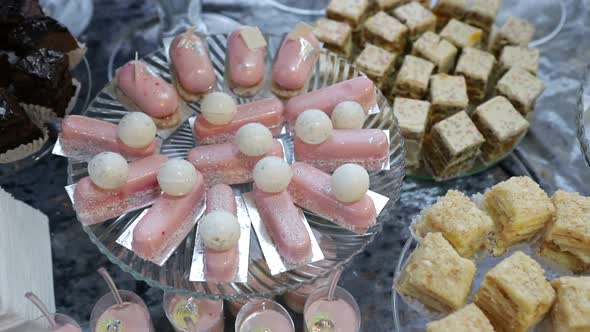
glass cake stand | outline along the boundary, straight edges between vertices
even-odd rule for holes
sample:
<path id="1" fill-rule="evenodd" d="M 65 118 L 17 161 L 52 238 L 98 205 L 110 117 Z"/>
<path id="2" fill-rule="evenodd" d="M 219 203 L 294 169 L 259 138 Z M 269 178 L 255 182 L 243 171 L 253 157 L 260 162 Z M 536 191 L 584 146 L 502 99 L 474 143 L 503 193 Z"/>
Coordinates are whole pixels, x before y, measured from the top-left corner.
<path id="1" fill-rule="evenodd" d="M 590 64 L 585 72 L 580 85 L 577 98 L 576 113 L 576 118 L 577 134 L 584 157 L 590 167 Z"/>
<path id="2" fill-rule="evenodd" d="M 306 212 L 306 216 L 327 259 L 275 276 L 271 275 L 256 240 L 251 242 L 248 284 L 228 283 L 222 284 L 190 282 L 189 275 L 194 243 L 194 230 L 162 267 L 144 260 L 115 242 L 120 235 L 142 211 L 140 210 L 97 225 L 83 227 L 92 242 L 114 263 L 137 279 L 145 281 L 151 286 L 178 293 L 189 293 L 195 296 L 233 300 L 239 298 L 269 296 L 297 288 L 303 284 L 310 283 L 348 262 L 368 245 L 381 230 L 387 216 L 386 212 L 381 214 L 376 225 L 363 235 L 357 235 L 331 223 L 321 217 Z M 371 189 L 391 199 L 385 208 L 390 211 L 398 200 L 404 172 L 405 156 L 403 141 L 400 131 L 389 104 L 385 97 L 379 93 L 378 102 L 381 112 L 369 117 L 364 127 L 387 129 L 390 133 L 390 170 L 371 173 Z M 308 88 L 312 91 L 362 74 L 345 60 L 323 49 Z M 83 114 L 90 117 L 116 122 L 127 112 L 107 90 L 102 90 Z M 161 153 L 173 157 L 185 157 L 188 151 L 196 145 L 188 120 L 178 131 L 164 141 Z M 227 34 L 207 36 L 212 61 L 218 80 L 218 90 L 225 90 L 223 82 Z M 170 73 L 164 50 L 160 49 L 143 60 L 165 79 L 170 82 Z M 68 166 L 68 182 L 73 183 L 87 175 L 87 164 L 70 160 Z M 268 35 L 267 74 L 282 39 L 281 37 Z M 290 136 L 286 134 L 282 137 L 285 142 L 288 160 L 292 154 L 293 144 Z M 241 185 L 234 188 L 243 193 L 251 190 L 251 185 Z M 270 96 L 269 83 L 263 93 L 253 98 Z M 199 103 L 189 104 L 194 111 L 199 112 Z M 252 99 L 237 98 L 240 104 Z"/>

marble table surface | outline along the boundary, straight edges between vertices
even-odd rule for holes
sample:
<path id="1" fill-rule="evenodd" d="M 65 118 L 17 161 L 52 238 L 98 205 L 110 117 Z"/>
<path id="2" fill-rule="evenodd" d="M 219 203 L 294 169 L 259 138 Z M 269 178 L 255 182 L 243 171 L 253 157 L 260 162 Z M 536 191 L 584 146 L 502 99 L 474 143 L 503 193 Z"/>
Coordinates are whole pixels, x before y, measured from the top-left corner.
<path id="1" fill-rule="evenodd" d="M 527 136 L 515 152 L 502 163 L 476 176 L 440 183 L 405 179 L 400 200 L 392 211 L 387 212 L 387 221 L 382 233 L 366 250 L 355 258 L 342 277 L 341 285 L 349 290 L 356 298 L 362 311 L 362 331 L 393 331 L 392 293 L 391 287 L 400 250 L 409 236 L 407 227 L 414 215 L 452 188 L 471 194 L 482 191 L 490 186 L 511 176 L 525 174 L 531 176 L 551 193 L 559 188 L 590 195 L 590 170 L 584 161 L 576 138 L 574 125 L 576 94 L 580 79 L 590 57 L 590 28 L 587 2 L 566 0 L 568 17 L 563 29 L 556 38 L 541 46 L 541 58 L 540 75 L 547 85 L 546 91 L 538 103 L 536 117 Z M 21 200 L 39 209 L 49 216 L 54 264 L 54 280 L 57 310 L 70 315 L 86 325 L 93 305 L 107 290 L 96 271 L 101 265 L 108 268 L 121 288 L 132 290 L 140 294 L 150 308 L 157 331 L 172 331 L 161 308 L 162 292 L 134 279 L 111 264 L 90 241 L 78 222 L 63 188 L 66 183 L 66 160 L 55 156 L 47 156 L 37 164 L 13 176 L 0 179 L 0 186 Z M 92 69 L 93 95 L 108 81 L 107 62 L 113 46 L 121 32 L 133 23 L 156 15 L 153 2 L 137 0 L 132 1 L 94 0 L 94 15 L 88 28 L 80 37 L 89 47 L 88 58 Z M 221 13 L 245 24 L 259 25 L 265 31 L 285 32 L 300 19 L 311 21 L 318 17 L 298 17 L 265 5 L 265 1 L 224 1 L 204 1 L 204 11 Z M 232 330 L 233 323 L 229 317 L 226 322 L 227 332 Z M 155 45 L 152 40 L 144 45 Z M 300 322 L 301 316 L 293 316 Z"/>

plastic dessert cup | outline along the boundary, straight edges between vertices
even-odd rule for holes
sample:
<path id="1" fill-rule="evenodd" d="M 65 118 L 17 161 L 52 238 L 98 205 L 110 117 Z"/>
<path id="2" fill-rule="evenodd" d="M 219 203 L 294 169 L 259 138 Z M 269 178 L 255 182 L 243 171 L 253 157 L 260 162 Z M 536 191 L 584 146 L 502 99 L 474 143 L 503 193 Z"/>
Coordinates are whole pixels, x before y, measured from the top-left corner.
<path id="1" fill-rule="evenodd" d="M 293 322 L 288 312 L 279 304 L 271 300 L 266 299 L 264 300 L 250 302 L 243 306 L 236 317 L 235 328 L 235 332 L 253 332 L 269 330 L 267 331 L 294 332 L 295 330 Z"/>
<path id="2" fill-rule="evenodd" d="M 360 331 L 360 324 L 361 320 L 360 311 L 357 303 L 352 295 L 347 291 L 340 287 L 336 287 L 333 300 L 329 300 L 328 295 L 329 287 L 325 286 L 318 289 L 309 296 L 305 304 L 304 311 L 304 319 L 305 331 L 309 332 L 314 331 L 312 328 L 315 324 L 316 327 L 333 325 L 333 331 L 338 332 L 356 332 Z"/>
<path id="3" fill-rule="evenodd" d="M 317 280 L 311 284 L 306 284 L 295 290 L 289 291 L 283 295 L 283 299 L 286 305 L 292 310 L 302 315 L 305 303 L 310 294 L 320 287 L 324 286 L 328 284 L 329 280 L 328 278 L 322 278 Z"/>
<path id="4" fill-rule="evenodd" d="M 224 326 L 223 301 L 219 300 L 212 300 L 204 298 L 194 298 L 189 296 L 164 292 L 163 305 L 166 316 L 177 332 L 223 332 Z M 190 319 L 195 327 L 191 330 L 189 327 L 188 319 Z"/>
<path id="5" fill-rule="evenodd" d="M 75 320 L 68 316 L 63 314 L 56 313 L 50 315 L 57 324 L 57 327 L 53 328 L 49 327 L 48 326 L 47 316 L 41 316 L 33 321 L 32 323 L 35 327 L 42 326 L 47 329 L 41 331 L 54 332 L 82 332 L 82 330 L 78 323 Z"/>
<path id="6" fill-rule="evenodd" d="M 122 305 L 117 303 L 111 292 L 103 296 L 95 305 L 92 311 L 90 321 L 90 326 L 91 332 L 95 332 L 118 331 L 118 330 L 108 329 L 109 325 L 113 326 L 119 324 L 119 330 L 123 331 L 130 328 L 137 331 L 153 332 L 154 330 L 151 320 L 148 308 L 139 296 L 132 292 L 124 290 L 120 290 L 119 292 L 123 301 Z"/>

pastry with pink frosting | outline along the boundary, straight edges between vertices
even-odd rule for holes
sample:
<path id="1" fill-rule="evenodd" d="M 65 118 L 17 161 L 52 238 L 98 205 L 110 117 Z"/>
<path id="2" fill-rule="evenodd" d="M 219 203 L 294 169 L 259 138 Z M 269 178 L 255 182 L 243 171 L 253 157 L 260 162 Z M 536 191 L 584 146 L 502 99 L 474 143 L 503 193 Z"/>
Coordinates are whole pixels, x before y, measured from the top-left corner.
<path id="1" fill-rule="evenodd" d="M 241 97 L 250 97 L 256 94 L 264 85 L 266 49 L 266 42 L 260 30 L 256 27 L 245 26 L 239 28 L 231 33 L 228 38 L 227 61 L 229 82 L 232 89 L 235 94 Z"/>
<path id="2" fill-rule="evenodd" d="M 199 145 L 224 143 L 232 140 L 239 128 L 250 123 L 259 123 L 269 128 L 273 136 L 279 136 L 284 122 L 284 105 L 279 99 L 275 97 L 265 99 L 259 100 L 237 106 L 237 111 L 231 122 L 227 124 L 217 125 L 210 123 L 203 116 L 199 116 L 195 122 L 194 129 L 196 140 Z"/>
<path id="3" fill-rule="evenodd" d="M 169 51 L 170 66 L 175 87 L 182 98 L 192 102 L 211 92 L 215 88 L 216 82 L 216 77 L 209 55 L 209 51 L 206 42 L 192 31 L 191 29 L 175 37 L 171 44 Z"/>
<path id="4" fill-rule="evenodd" d="M 302 22 L 286 36 L 279 50 L 273 67 L 272 76 L 272 92 L 282 98 L 290 98 L 300 94 L 306 89 L 308 82 L 312 75 L 314 68 L 319 56 L 320 43 L 313 34 L 313 28 Z"/>
<path id="5" fill-rule="evenodd" d="M 115 92 L 120 102 L 129 108 L 146 113 L 153 119 L 158 128 L 171 128 L 177 126 L 181 120 L 180 103 L 178 95 L 174 88 L 167 82 L 153 71 L 148 65 L 141 61 L 135 60 L 127 63 L 117 70 L 114 82 Z"/>

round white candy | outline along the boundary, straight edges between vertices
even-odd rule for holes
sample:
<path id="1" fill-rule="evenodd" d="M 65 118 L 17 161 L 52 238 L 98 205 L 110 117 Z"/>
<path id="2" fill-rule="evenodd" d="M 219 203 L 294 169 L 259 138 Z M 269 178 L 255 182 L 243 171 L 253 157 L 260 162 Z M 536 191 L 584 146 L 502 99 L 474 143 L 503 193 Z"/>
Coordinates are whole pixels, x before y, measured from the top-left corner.
<path id="1" fill-rule="evenodd" d="M 103 152 L 93 157 L 88 165 L 88 171 L 90 178 L 95 185 L 102 189 L 111 190 L 119 188 L 126 184 L 128 178 L 129 168 L 126 160 L 119 154 L 111 152 Z"/>
<path id="2" fill-rule="evenodd" d="M 295 126 L 295 132 L 297 136 L 307 144 L 319 144 L 325 141 L 332 133 L 332 123 L 329 117 L 323 111 L 314 109 L 304 111 L 297 119 Z"/>
<path id="3" fill-rule="evenodd" d="M 156 126 L 151 117 L 144 113 L 140 112 L 131 112 L 124 116 L 119 123 L 117 131 L 119 139 L 126 145 L 133 148 L 142 148 L 151 144 L 156 135 Z"/>
<path id="4" fill-rule="evenodd" d="M 251 123 L 243 126 L 237 131 L 235 138 L 241 152 L 248 156 L 255 157 L 260 156 L 270 151 L 273 141 L 273 136 L 269 129 L 264 125 L 257 123 Z"/>
<path id="5" fill-rule="evenodd" d="M 159 171 L 157 178 L 159 184 L 162 190 L 167 194 L 174 196 L 182 196 L 191 192 L 194 188 L 197 181 L 197 174 L 193 165 L 187 161 L 182 159 L 171 159 L 166 162 Z"/>
<path id="6" fill-rule="evenodd" d="M 331 116 L 332 120 L 333 127 L 337 129 L 362 129 L 365 121 L 365 114 L 364 110 L 360 104 L 354 101 L 345 101 L 338 104 L 334 109 Z"/>
<path id="7" fill-rule="evenodd" d="M 230 123 L 234 117 L 237 111 L 237 105 L 233 98 L 228 94 L 221 92 L 213 92 L 204 98 L 201 103 L 201 113 L 208 122 L 215 125 L 222 125 Z"/>
<path id="8" fill-rule="evenodd" d="M 226 211 L 218 210 L 205 215 L 199 222 L 199 231 L 205 246 L 211 249 L 221 251 L 230 249 L 236 246 L 240 237 L 240 225 L 236 217 L 231 213 Z"/>
<path id="9" fill-rule="evenodd" d="M 332 191 L 338 200 L 346 203 L 355 202 L 361 199 L 368 191 L 370 183 L 369 176 L 366 170 L 361 166 L 354 164 L 344 164 L 336 169 L 331 177 Z"/>
<path id="10" fill-rule="evenodd" d="M 292 175 L 292 171 L 288 163 L 284 159 L 274 156 L 270 156 L 262 159 L 255 165 L 253 173 L 254 182 L 258 188 L 264 192 L 271 193 L 277 193 L 287 188 L 291 180 Z"/>

